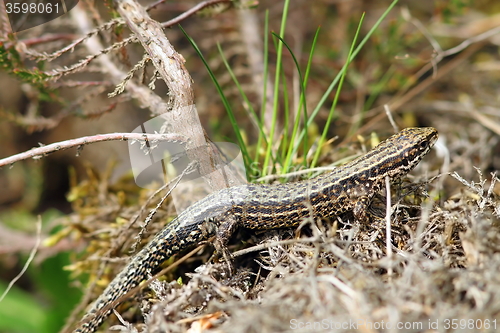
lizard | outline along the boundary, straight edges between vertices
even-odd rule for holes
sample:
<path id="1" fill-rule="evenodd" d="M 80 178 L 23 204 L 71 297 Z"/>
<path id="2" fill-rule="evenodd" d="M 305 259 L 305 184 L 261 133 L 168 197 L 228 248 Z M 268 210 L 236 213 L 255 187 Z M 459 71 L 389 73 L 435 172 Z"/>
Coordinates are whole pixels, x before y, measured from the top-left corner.
<path id="1" fill-rule="evenodd" d="M 186 209 L 154 236 L 150 242 L 141 249 L 112 281 L 93 304 L 73 333 L 93 333 L 108 316 L 112 309 L 104 309 L 148 278 L 165 260 L 183 250 L 215 236 L 215 250 L 224 252 L 224 248 L 236 228 L 261 229 L 288 228 L 297 226 L 306 218 L 311 217 L 323 219 L 331 218 L 348 211 L 352 211 L 354 218 L 361 223 L 367 223 L 369 219 L 367 209 L 373 196 L 384 187 L 386 176 L 392 181 L 400 179 L 413 169 L 429 151 L 438 138 L 438 131 L 431 127 L 415 127 L 404 129 L 390 137 L 365 154 L 338 168 L 312 179 L 283 184 L 247 184 L 223 189 L 207 196 Z"/>

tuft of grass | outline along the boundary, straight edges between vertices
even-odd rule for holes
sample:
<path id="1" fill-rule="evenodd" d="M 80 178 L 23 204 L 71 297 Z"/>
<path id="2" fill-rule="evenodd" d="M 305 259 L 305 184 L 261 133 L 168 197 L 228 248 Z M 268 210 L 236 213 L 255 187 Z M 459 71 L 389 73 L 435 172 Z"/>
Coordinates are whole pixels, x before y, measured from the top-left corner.
<path id="1" fill-rule="evenodd" d="M 288 173 L 292 165 L 297 164 L 299 150 L 305 156 L 313 155 L 311 162 L 304 157 L 301 162 L 302 167 L 312 167 L 316 166 L 329 130 L 330 125 L 335 116 L 335 109 L 346 75 L 348 66 L 353 60 L 399 0 L 394 0 L 388 7 L 357 46 L 356 43 L 364 16 L 361 17 L 345 63 L 310 114 L 307 108 L 307 88 L 309 76 L 320 29 L 318 28 L 312 41 L 305 70 L 301 70 L 301 64 L 287 43 L 284 34 L 286 26 L 289 6 L 289 1 L 284 1 L 281 25 L 279 34 L 271 33 L 276 51 L 276 69 L 274 75 L 274 92 L 272 104 L 272 119 L 268 131 L 266 131 L 264 121 L 265 108 L 267 104 L 267 82 L 269 75 L 269 62 L 268 13 L 266 13 L 264 40 L 264 61 L 263 96 L 260 113 L 255 110 L 228 62 L 220 45 L 218 45 L 219 54 L 239 92 L 248 115 L 257 126 L 258 138 L 254 146 L 255 152 L 253 159 L 250 155 L 234 112 L 224 92 L 196 43 L 182 30 L 203 62 L 220 96 L 227 113 L 243 155 L 248 177 L 260 175 L 264 176 L 273 173 L 280 175 Z M 299 103 L 296 110 L 292 110 L 290 100 L 292 96 L 288 96 L 287 81 L 283 68 L 283 55 L 284 47 L 289 51 L 299 77 L 300 91 Z M 318 140 L 314 143 L 309 142 L 309 130 L 323 106 L 335 87 L 336 92 L 324 127 Z M 282 112 L 284 120 L 283 129 L 280 135 L 276 135 L 278 115 Z M 366 109 L 375 101 L 376 93 L 371 100 L 367 101 Z M 261 169 L 256 171 L 250 165 L 261 165 Z M 389 71 L 384 80 L 389 80 L 391 76 Z M 293 126 L 288 125 L 293 121 Z"/>

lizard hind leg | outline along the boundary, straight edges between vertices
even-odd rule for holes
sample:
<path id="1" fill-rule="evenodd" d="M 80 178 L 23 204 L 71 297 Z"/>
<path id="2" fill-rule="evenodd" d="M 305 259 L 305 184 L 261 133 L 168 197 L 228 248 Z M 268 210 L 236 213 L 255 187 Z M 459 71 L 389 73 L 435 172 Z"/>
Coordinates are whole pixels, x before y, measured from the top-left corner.
<path id="1" fill-rule="evenodd" d="M 359 197 L 354 206 L 353 210 L 353 214 L 356 221 L 362 224 L 367 224 L 369 221 L 368 207 L 371 201 L 369 197 L 365 196 L 361 197 Z"/>
<path id="2" fill-rule="evenodd" d="M 227 213 L 221 218 L 219 226 L 217 231 L 215 240 L 214 245 L 217 254 L 222 256 L 228 267 L 229 272 L 233 272 L 234 268 L 232 264 L 232 256 L 227 247 L 227 245 L 232 235 L 237 227 L 237 221 L 234 215 Z"/>
<path id="3" fill-rule="evenodd" d="M 360 223 L 365 225 L 369 224 L 374 225 L 381 227 L 385 227 L 386 221 L 385 217 L 382 217 L 378 215 L 373 211 L 370 210 L 371 199 L 365 196 L 359 198 L 355 205 L 353 209 L 353 214 L 356 221 Z"/>

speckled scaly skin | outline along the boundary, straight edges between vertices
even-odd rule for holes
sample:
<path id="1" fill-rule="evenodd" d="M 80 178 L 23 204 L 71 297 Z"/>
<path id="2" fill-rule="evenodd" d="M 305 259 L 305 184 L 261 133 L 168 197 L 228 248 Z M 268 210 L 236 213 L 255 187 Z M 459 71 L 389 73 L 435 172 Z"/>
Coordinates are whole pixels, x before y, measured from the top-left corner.
<path id="1" fill-rule="evenodd" d="M 298 226 L 306 218 L 312 216 L 316 218 L 330 218 L 350 210 L 359 222 L 367 222 L 367 208 L 373 196 L 384 186 L 386 176 L 393 180 L 403 177 L 419 163 L 436 141 L 438 136 L 436 129 L 429 128 L 407 128 L 392 136 L 364 155 L 328 173 L 309 180 L 292 183 L 267 185 L 249 184 L 229 188 L 213 193 L 189 207 L 157 234 L 121 271 L 98 298 L 74 332 L 85 333 L 93 333 L 110 313 L 111 309 L 101 310 L 138 285 L 144 280 L 167 259 L 180 251 L 206 240 L 215 235 L 219 248 L 225 245 L 236 227 L 255 229 L 268 229 Z"/>

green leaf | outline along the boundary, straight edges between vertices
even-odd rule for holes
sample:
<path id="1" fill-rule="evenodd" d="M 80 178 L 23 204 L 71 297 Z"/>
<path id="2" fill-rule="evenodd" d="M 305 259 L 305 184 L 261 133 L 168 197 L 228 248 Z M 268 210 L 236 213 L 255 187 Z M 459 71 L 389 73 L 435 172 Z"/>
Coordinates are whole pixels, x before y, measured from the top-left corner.
<path id="1" fill-rule="evenodd" d="M 0 303 L 0 332 L 21 333 L 31 333 L 35 332 L 40 333 L 50 332 L 45 326 L 47 319 L 47 314 L 42 307 L 32 295 L 14 286 Z M 7 283 L 0 281 L 0 293 L 7 289 Z"/>

